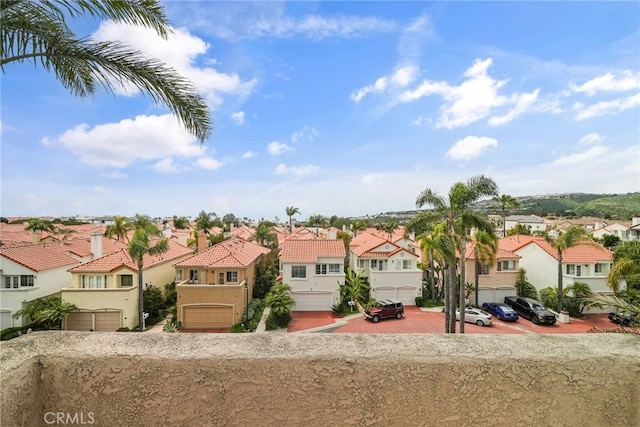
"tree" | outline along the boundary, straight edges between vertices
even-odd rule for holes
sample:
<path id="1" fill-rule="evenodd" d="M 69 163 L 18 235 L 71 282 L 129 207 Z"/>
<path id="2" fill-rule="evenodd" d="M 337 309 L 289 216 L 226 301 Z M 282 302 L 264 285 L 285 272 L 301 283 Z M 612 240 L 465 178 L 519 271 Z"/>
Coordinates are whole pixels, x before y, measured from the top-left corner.
<path id="1" fill-rule="evenodd" d="M 113 224 L 109 225 L 106 229 L 104 235 L 108 238 L 112 238 L 115 236 L 117 241 L 124 240 L 128 240 L 128 232 L 132 227 L 127 218 L 122 216 L 113 216 Z"/>
<path id="2" fill-rule="evenodd" d="M 366 302 L 368 300 L 369 290 L 369 286 L 363 276 L 365 269 L 356 274 L 351 268 L 346 268 L 345 281 L 344 289 L 347 297 L 355 304 Z M 351 309 L 353 312 L 353 305 L 351 305 Z"/>
<path id="3" fill-rule="evenodd" d="M 499 208 L 502 220 L 503 228 L 502 237 L 506 236 L 506 215 L 509 210 L 520 206 L 520 203 L 516 199 L 509 195 L 503 195 L 498 196 L 494 196 L 492 199 L 494 203 L 494 207 Z"/>
<path id="4" fill-rule="evenodd" d="M 537 297 L 537 291 L 533 284 L 528 281 L 526 274 L 526 269 L 520 268 L 518 271 L 516 282 L 516 292 L 517 296 L 526 297 L 536 299 Z"/>
<path id="5" fill-rule="evenodd" d="M 289 285 L 281 283 L 276 283 L 265 297 L 265 305 L 271 308 L 270 316 L 277 326 L 282 328 L 287 327 L 291 319 L 291 310 L 295 307 L 296 303 L 291 294 L 291 289 Z"/>
<path id="6" fill-rule="evenodd" d="M 173 222 L 173 226 L 176 230 L 180 230 L 189 229 L 190 227 L 189 219 L 183 216 L 177 217 L 178 216 L 174 215 L 172 220 Z"/>
<path id="7" fill-rule="evenodd" d="M 27 220 L 27 224 L 24 231 L 31 231 L 37 234 L 39 239 L 43 238 L 42 237 L 42 232 L 47 231 L 45 232 L 54 233 L 55 227 L 51 221 L 44 220 L 39 218 L 31 218 Z"/>
<path id="8" fill-rule="evenodd" d="M 602 245 L 606 248 L 610 250 L 611 250 L 618 245 L 621 241 L 620 237 L 614 235 L 606 234 L 602 236 Z"/>
<path id="9" fill-rule="evenodd" d="M 196 227 L 195 225 L 196 230 L 204 232 L 205 234 L 209 234 L 210 229 L 216 226 L 217 215 L 213 212 L 209 213 L 203 210 L 196 216 Z"/>
<path id="10" fill-rule="evenodd" d="M 513 227 L 505 233 L 507 233 L 506 236 L 517 235 L 531 235 L 531 226 L 518 223 Z"/>
<path id="11" fill-rule="evenodd" d="M 54 232 L 57 236 L 62 236 L 62 240 L 66 240 L 71 236 L 76 233 L 76 230 L 69 228 L 59 227 L 55 227 Z"/>
<path id="12" fill-rule="evenodd" d="M 68 314 L 77 310 L 75 305 L 64 301 L 59 297 L 48 297 L 34 300 L 28 303 L 25 307 L 14 314 L 15 319 L 21 316 L 28 316 L 35 325 L 47 329 L 61 329 L 62 322 Z"/>
<path id="13" fill-rule="evenodd" d="M 289 232 L 293 234 L 292 221 L 292 217 L 297 214 L 301 213 L 298 207 L 291 206 L 290 207 L 286 207 L 286 215 L 288 216 L 289 220 Z"/>
<path id="14" fill-rule="evenodd" d="M 491 267 L 496 261 L 496 255 L 498 248 L 498 238 L 494 233 L 479 230 L 475 233 L 474 238 L 473 247 L 475 260 L 474 267 L 475 304 L 479 307 L 479 277 L 481 266 L 487 262 Z"/>
<path id="15" fill-rule="evenodd" d="M 563 277 L 562 266 L 563 254 L 565 250 L 589 239 L 588 236 L 584 228 L 577 226 L 571 226 L 565 231 L 559 231 L 557 237 L 554 238 L 545 232 L 543 235 L 545 239 L 557 252 L 558 267 L 557 270 L 558 274 L 557 293 L 557 311 L 559 312 L 563 311 Z M 597 244 L 595 242 L 591 241 L 593 244 Z"/>
<path id="16" fill-rule="evenodd" d="M 470 205 L 484 197 L 497 195 L 498 191 L 497 186 L 493 180 L 482 175 L 468 179 L 467 184 L 459 182 L 454 184 L 449 191 L 448 198 L 444 198 L 428 187 L 417 197 L 416 206 L 420 208 L 426 205 L 433 207 L 435 211 L 446 224 L 446 233 L 450 241 L 450 246 L 461 251 L 461 266 L 464 266 L 465 258 L 463 249 L 466 245 L 466 230 L 480 219 L 478 215 L 470 210 Z M 445 302 L 446 333 L 455 333 L 456 327 L 456 318 L 455 314 L 457 289 L 456 257 L 449 254 L 445 261 L 449 264 L 449 282 L 447 296 Z M 464 310 L 460 311 L 461 332 L 464 330 Z M 464 307 L 464 289 L 460 289 L 461 307 Z M 464 286 L 464 280 L 460 280 L 461 286 Z"/>
<path id="17" fill-rule="evenodd" d="M 138 271 L 138 279 L 139 325 L 140 331 L 144 330 L 144 305 L 143 278 L 144 256 L 148 254 L 152 256 L 161 254 L 169 250 L 169 246 L 168 239 L 164 238 L 156 225 L 152 223 L 149 217 L 137 215 L 134 224 L 135 229 L 133 236 L 128 245 L 128 252 L 132 259 L 136 263 Z"/>
<path id="18" fill-rule="evenodd" d="M 238 222 L 238 220 L 236 216 L 232 213 L 228 213 L 223 216 L 222 221 L 222 222 L 225 226 L 225 230 L 230 231 L 231 231 L 231 225 L 237 226 Z"/>
<path id="19" fill-rule="evenodd" d="M 316 214 L 314 214 L 309 217 L 307 221 L 307 225 L 311 227 L 316 227 L 316 236 L 319 236 L 319 232 L 318 228 L 323 227 L 328 223 L 328 222 L 327 218 L 322 215 Z"/>
<path id="20" fill-rule="evenodd" d="M 640 241 L 635 240 L 623 242 L 614 249 L 613 260 L 613 265 L 607 276 L 607 285 L 617 296 L 620 292 L 620 282 L 624 280 L 628 280 L 635 275 L 640 275 Z M 629 288 L 629 283 L 626 284 Z"/>
<path id="21" fill-rule="evenodd" d="M 253 290 L 253 297 L 263 299 L 275 284 L 279 271 L 278 249 L 277 248 L 270 251 L 269 253 L 260 255 L 256 263 L 255 282 Z"/>
<path id="22" fill-rule="evenodd" d="M 263 221 L 258 224 L 254 238 L 260 245 L 273 249 L 278 246 L 278 240 L 273 228 L 275 224 L 269 221 Z"/>
<path id="23" fill-rule="evenodd" d="M 437 273 L 436 264 L 445 265 L 447 259 L 455 258 L 455 253 L 450 240 L 446 233 L 446 223 L 440 222 L 435 224 L 430 224 L 431 229 L 426 231 L 418 237 L 421 249 L 426 252 L 427 257 L 429 261 L 429 278 L 430 292 L 433 300 L 435 303 L 437 299 L 436 284 L 436 275 Z"/>
<path id="24" fill-rule="evenodd" d="M 63 86 L 74 95 L 83 97 L 94 96 L 100 86 L 113 94 L 121 83 L 130 83 L 152 98 L 157 103 L 164 103 L 188 131 L 202 143 L 210 136 L 213 124 L 209 108 L 193 84 L 171 68 L 156 59 L 152 59 L 120 42 L 102 42 L 76 35 L 67 24 L 67 20 L 87 16 L 153 29 L 160 36 L 166 39 L 171 29 L 166 19 L 163 6 L 155 0 L 108 1 L 88 0 L 73 2 L 65 0 L 39 1 L 25 0 L 21 1 L 3 1 L 0 7 L 0 32 L 2 39 L 2 49 L 0 53 L 0 67 L 4 74 L 8 64 L 29 62 L 35 66 L 40 65 L 48 71 L 52 71 Z"/>
<path id="25" fill-rule="evenodd" d="M 399 224 L 397 220 L 396 221 L 395 219 L 390 221 L 378 224 L 376 227 L 376 229 L 384 232 L 387 233 L 387 240 L 391 241 L 393 233 L 399 228 Z"/>

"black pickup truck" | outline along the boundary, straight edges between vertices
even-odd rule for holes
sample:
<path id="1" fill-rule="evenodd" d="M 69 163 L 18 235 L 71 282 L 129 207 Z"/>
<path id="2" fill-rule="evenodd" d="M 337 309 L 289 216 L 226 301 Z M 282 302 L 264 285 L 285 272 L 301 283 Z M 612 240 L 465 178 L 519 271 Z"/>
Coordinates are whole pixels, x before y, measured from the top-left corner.
<path id="1" fill-rule="evenodd" d="M 555 314 L 549 311 L 543 304 L 536 300 L 530 298 L 513 296 L 507 296 L 504 300 L 505 304 L 510 306 L 521 316 L 530 320 L 535 324 L 555 324 L 557 320 Z"/>

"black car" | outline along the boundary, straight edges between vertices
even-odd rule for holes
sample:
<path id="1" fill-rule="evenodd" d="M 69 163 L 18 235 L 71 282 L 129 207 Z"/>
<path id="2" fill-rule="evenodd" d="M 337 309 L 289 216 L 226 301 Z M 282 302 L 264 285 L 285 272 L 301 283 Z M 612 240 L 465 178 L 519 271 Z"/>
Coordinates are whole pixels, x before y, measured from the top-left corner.
<path id="1" fill-rule="evenodd" d="M 631 313 L 621 312 L 613 312 L 608 315 L 608 318 L 614 323 L 624 326 L 629 326 L 636 325 L 640 323 L 640 315 Z"/>

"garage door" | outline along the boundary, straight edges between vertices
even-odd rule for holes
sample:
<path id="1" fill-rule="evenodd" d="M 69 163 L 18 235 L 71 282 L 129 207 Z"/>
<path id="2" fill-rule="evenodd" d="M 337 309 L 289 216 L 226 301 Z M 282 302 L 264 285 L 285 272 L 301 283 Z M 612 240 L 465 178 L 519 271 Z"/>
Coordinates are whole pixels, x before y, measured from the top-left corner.
<path id="1" fill-rule="evenodd" d="M 296 305 L 293 310 L 296 311 L 330 311 L 333 304 L 333 292 L 292 292 L 292 297 L 296 300 Z"/>
<path id="2" fill-rule="evenodd" d="M 507 296 L 512 296 L 516 295 L 516 293 L 515 288 L 510 288 L 506 289 L 496 289 L 495 292 L 495 297 L 497 302 L 504 302 L 504 298 Z"/>
<path id="3" fill-rule="evenodd" d="M 397 289 L 397 299 L 401 301 L 405 306 L 411 306 L 415 305 L 415 299 L 418 294 L 418 289 L 414 287 L 406 287 Z"/>
<path id="4" fill-rule="evenodd" d="M 74 312 L 76 313 L 71 313 L 67 316 L 66 325 L 66 330 L 85 331 L 90 331 L 93 326 L 93 313 L 89 312 Z"/>
<path id="5" fill-rule="evenodd" d="M 11 328 L 12 327 L 12 323 L 11 312 L 8 310 L 2 310 L 4 311 L 0 311 L 0 330 L 3 330 L 7 328 Z"/>
<path id="6" fill-rule="evenodd" d="M 185 306 L 183 309 L 183 328 L 190 329 L 224 328 L 233 326 L 234 322 L 233 311 L 233 306 L 225 306 L 199 305 L 197 306 Z"/>
<path id="7" fill-rule="evenodd" d="M 387 299 L 396 299 L 396 289 L 394 288 L 376 288 L 375 291 L 375 298 L 376 300 Z"/>
<path id="8" fill-rule="evenodd" d="M 484 303 L 487 302 L 502 302 L 494 300 L 494 291 L 492 288 L 488 289 L 484 289 L 480 288 L 478 292 L 478 298 L 479 300 L 477 305 L 480 306 Z"/>
<path id="9" fill-rule="evenodd" d="M 111 332 L 115 331 L 121 327 L 121 317 L 120 312 L 95 312 L 95 331 Z"/>

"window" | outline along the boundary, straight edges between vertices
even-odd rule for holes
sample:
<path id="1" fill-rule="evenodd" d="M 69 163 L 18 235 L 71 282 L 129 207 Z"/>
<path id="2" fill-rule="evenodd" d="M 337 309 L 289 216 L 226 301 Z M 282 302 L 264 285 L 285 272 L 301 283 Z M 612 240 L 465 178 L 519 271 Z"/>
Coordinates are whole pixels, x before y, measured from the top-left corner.
<path id="1" fill-rule="evenodd" d="M 497 270 L 500 271 L 515 271 L 516 269 L 516 262 L 512 260 L 510 261 L 499 261 L 497 264 Z"/>
<path id="2" fill-rule="evenodd" d="M 176 282 L 180 282 L 182 281 L 183 273 L 182 269 L 177 269 L 176 272 L 175 280 Z"/>
<path id="3" fill-rule="evenodd" d="M 576 276 L 581 276 L 581 266 L 579 265 L 577 266 L 576 267 Z"/>
<path id="4" fill-rule="evenodd" d="M 4 276 L 3 284 L 5 289 L 11 289 L 11 288 L 15 289 L 23 287 L 34 287 L 34 282 L 35 276 L 31 275 L 17 275 L 13 276 Z"/>
<path id="5" fill-rule="evenodd" d="M 596 263 L 595 266 L 595 273 L 603 273 L 603 264 L 600 263 Z"/>
<path id="6" fill-rule="evenodd" d="M 371 269 L 374 270 L 378 268 L 379 263 L 377 259 L 372 259 L 371 262 Z"/>
<path id="7" fill-rule="evenodd" d="M 407 269 L 412 269 L 412 260 L 402 260 L 402 269 L 409 270 Z"/>
<path id="8" fill-rule="evenodd" d="M 316 275 L 320 275 L 333 274 L 340 273 L 340 270 L 341 264 L 316 264 L 315 269 L 315 273 Z"/>
<path id="9" fill-rule="evenodd" d="M 366 260 L 362 259 L 358 259 L 358 268 L 361 269 L 365 269 L 366 267 Z"/>
<path id="10" fill-rule="evenodd" d="M 575 273 L 575 265 L 571 264 L 567 264 L 569 265 L 566 265 L 566 274 L 569 275 L 574 275 Z"/>
<path id="11" fill-rule="evenodd" d="M 120 287 L 129 287 L 133 286 L 133 275 L 121 275 L 120 278 Z"/>
<path id="12" fill-rule="evenodd" d="M 107 275 L 82 275 L 81 280 L 82 288 L 88 289 L 92 289 L 96 288 L 103 289 L 107 287 Z"/>
<path id="13" fill-rule="evenodd" d="M 479 274 L 482 275 L 489 275 L 489 264 L 481 264 L 481 268 Z"/>
<path id="14" fill-rule="evenodd" d="M 192 283 L 197 283 L 198 279 L 198 272 L 199 271 L 193 269 L 189 270 L 189 282 Z"/>
<path id="15" fill-rule="evenodd" d="M 298 266 L 294 265 L 293 267 L 292 265 L 292 278 L 306 278 L 306 266 Z"/>
<path id="16" fill-rule="evenodd" d="M 227 271 L 226 274 L 226 278 L 227 282 L 233 283 L 237 283 L 238 281 L 238 271 Z"/>
<path id="17" fill-rule="evenodd" d="M 221 285 L 225 284 L 225 273 L 223 272 L 219 272 L 218 275 L 218 284 Z"/>

